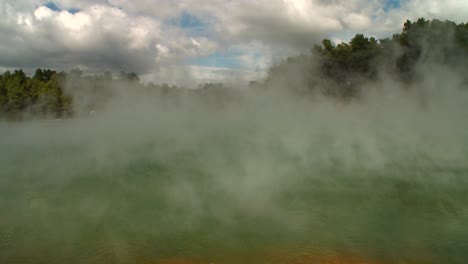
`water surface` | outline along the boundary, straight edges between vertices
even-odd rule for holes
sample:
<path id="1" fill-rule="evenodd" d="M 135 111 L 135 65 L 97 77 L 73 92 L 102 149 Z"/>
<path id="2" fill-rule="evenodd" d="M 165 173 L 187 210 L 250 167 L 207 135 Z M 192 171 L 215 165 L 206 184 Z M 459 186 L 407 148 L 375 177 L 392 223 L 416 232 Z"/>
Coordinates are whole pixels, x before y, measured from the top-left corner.
<path id="1" fill-rule="evenodd" d="M 226 114 L 223 118 L 201 119 L 163 119 L 159 116 L 136 121 L 106 120 L 79 120 L 2 124 L 0 132 L 0 263 L 322 263 L 464 263 L 468 256 L 468 143 L 464 126 L 442 127 L 420 119 L 421 124 L 410 126 L 411 122 L 365 119 L 344 117 L 318 120 L 305 114 L 277 123 L 254 116 L 247 118 Z"/>

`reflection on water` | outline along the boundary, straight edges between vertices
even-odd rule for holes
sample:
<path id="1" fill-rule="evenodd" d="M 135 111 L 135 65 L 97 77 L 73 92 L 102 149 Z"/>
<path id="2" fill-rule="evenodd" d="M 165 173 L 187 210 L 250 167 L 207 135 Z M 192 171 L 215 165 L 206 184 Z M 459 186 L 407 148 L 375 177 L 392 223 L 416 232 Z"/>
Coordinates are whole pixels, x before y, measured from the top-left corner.
<path id="1" fill-rule="evenodd" d="M 440 145 L 409 145 L 404 141 L 393 141 L 382 131 L 365 139 L 352 137 L 338 147 L 333 135 L 306 131 L 283 137 L 249 130 L 223 129 L 198 134 L 193 130 L 191 136 L 176 135 L 155 129 L 142 136 L 140 140 L 129 141 L 116 128 L 112 137 L 105 137 L 99 127 L 74 133 L 75 126 L 56 127 L 32 125 L 25 127 L 10 126 L 3 128 L 1 143 L 0 212 L 0 263 L 149 263 L 154 264 L 243 263 L 352 263 L 464 263 L 468 256 L 468 169 L 466 145 L 447 141 L 447 152 L 436 152 Z"/>

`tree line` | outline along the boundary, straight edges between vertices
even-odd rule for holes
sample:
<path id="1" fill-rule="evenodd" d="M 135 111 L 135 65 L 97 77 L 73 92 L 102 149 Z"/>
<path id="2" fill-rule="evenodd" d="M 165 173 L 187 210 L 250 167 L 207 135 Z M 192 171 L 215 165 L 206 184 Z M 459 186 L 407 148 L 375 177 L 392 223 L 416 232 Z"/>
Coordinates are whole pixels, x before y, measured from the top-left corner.
<path id="1" fill-rule="evenodd" d="M 350 98 L 359 96 L 366 82 L 376 81 L 382 74 L 409 87 L 420 80 L 424 71 L 421 66 L 442 65 L 456 71 L 465 77 L 464 81 L 468 85 L 467 75 L 468 71 L 468 24 L 463 23 L 457 24 L 451 21 L 429 20 L 420 17 L 416 22 L 407 20 L 403 26 L 402 32 L 394 35 L 390 38 L 378 39 L 357 34 L 348 42 L 340 43 L 336 45 L 329 39 L 324 39 L 320 45 L 316 45 L 311 49 L 311 53 L 289 58 L 277 65 L 271 67 L 264 85 L 271 86 L 281 81 L 285 72 L 293 72 L 294 77 L 304 79 L 296 88 L 293 83 L 281 84 L 302 93 L 319 92 L 329 96 L 341 98 Z M 255 86 L 262 85 L 258 83 L 251 83 Z"/>
<path id="2" fill-rule="evenodd" d="M 419 65 L 445 65 L 462 73 L 468 86 L 468 23 L 457 24 L 451 21 L 429 20 L 420 17 L 416 22 L 406 21 L 403 26 L 402 32 L 385 39 L 378 39 L 357 34 L 348 42 L 335 44 L 329 39 L 324 39 L 321 44 L 313 46 L 310 53 L 288 58 L 279 64 L 271 67 L 264 82 L 250 82 L 251 89 L 262 90 L 281 85 L 281 89 L 289 89 L 300 94 L 318 92 L 324 95 L 343 99 L 358 97 L 361 93 L 365 83 L 377 80 L 382 72 L 408 86 L 420 79 Z M 185 95 L 198 97 L 211 103 L 233 100 L 236 96 L 232 90 L 219 83 L 210 83 L 199 85 L 198 89 L 186 89 L 165 84 L 157 85 L 152 83 L 142 84 L 137 74 L 122 72 L 115 78 L 108 72 L 100 75 L 86 76 L 78 68 L 67 73 L 38 68 L 32 76 L 26 76 L 23 70 L 7 71 L 0 75 L 0 119 L 21 119 L 26 116 L 59 118 L 70 117 L 76 114 L 76 105 L 81 105 L 83 111 L 91 111 L 100 107 L 116 93 L 114 87 L 124 87 L 163 98 Z"/>
<path id="3" fill-rule="evenodd" d="M 135 94 L 139 93 L 148 96 L 176 99 L 182 96 L 192 96 L 214 105 L 229 101 L 235 96 L 233 90 L 226 87 L 221 83 L 209 83 L 201 84 L 195 89 L 188 89 L 167 84 L 141 83 L 138 74 L 131 72 L 121 72 L 115 77 L 109 72 L 96 75 L 84 75 L 80 69 L 74 69 L 68 72 L 38 68 L 32 76 L 28 76 L 21 70 L 7 71 L 0 75 L 0 119 L 12 120 L 21 120 L 39 118 L 70 118 L 78 114 L 88 115 L 93 111 L 102 109 L 113 98 L 122 94 L 123 89 Z M 178 100 L 172 100 L 175 104 Z"/>

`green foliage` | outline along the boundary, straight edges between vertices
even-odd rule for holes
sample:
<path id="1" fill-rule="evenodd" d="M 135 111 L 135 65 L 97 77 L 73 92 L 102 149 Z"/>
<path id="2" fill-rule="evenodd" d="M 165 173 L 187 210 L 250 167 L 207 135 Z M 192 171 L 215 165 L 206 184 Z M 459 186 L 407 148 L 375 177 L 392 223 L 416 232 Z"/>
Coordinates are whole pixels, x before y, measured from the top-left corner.
<path id="1" fill-rule="evenodd" d="M 316 46 L 312 51 L 314 55 L 318 57 L 320 64 L 318 72 L 322 79 L 334 83 L 333 87 L 341 87 L 341 89 L 329 89 L 325 88 L 324 93 L 333 96 L 346 97 L 353 96 L 358 92 L 356 88 L 359 83 L 358 79 L 372 80 L 376 78 L 377 72 L 376 61 L 377 63 L 377 56 L 380 54 L 381 48 L 380 44 L 374 37 L 368 38 L 362 34 L 358 34 L 348 43 L 340 43 L 336 46 L 328 39 L 322 40 L 322 46 Z"/>
<path id="2" fill-rule="evenodd" d="M 41 69 L 37 69 L 32 77 L 27 77 L 25 73 L 21 70 L 16 70 L 12 73 L 8 70 L 0 76 L 0 117 L 16 120 L 32 117 L 48 116 L 53 117 L 62 117 L 64 113 L 67 115 L 71 114 L 72 101 L 71 97 L 65 94 L 63 88 L 63 84 L 66 77 L 66 73 L 59 73 L 49 69 L 45 70 Z"/>
<path id="3" fill-rule="evenodd" d="M 311 71 L 306 75 L 308 79 L 305 83 L 312 92 L 318 90 L 326 95 L 343 98 L 359 96 L 364 83 L 376 80 L 381 72 L 388 74 L 409 86 L 420 78 L 418 72 L 418 65 L 445 65 L 463 71 L 468 71 L 468 24 L 457 24 L 451 21 L 429 20 L 420 17 L 416 22 L 406 21 L 403 26 L 402 32 L 390 38 L 377 40 L 373 37 L 368 38 L 362 34 L 356 34 L 348 43 L 344 42 L 336 45 L 329 39 L 324 39 L 320 45 L 315 45 L 309 58 L 301 59 L 317 65 L 317 67 L 311 67 L 305 63 L 301 66 Z M 298 69 L 293 61 L 298 61 L 299 57 L 289 58 L 279 65 L 274 66 L 275 71 L 270 71 L 267 80 L 267 84 L 278 82 L 278 78 L 274 77 L 281 72 L 288 72 L 288 69 Z"/>
<path id="4" fill-rule="evenodd" d="M 15 70 L 13 74 L 11 74 L 9 78 L 7 78 L 5 83 L 6 93 L 8 100 L 6 106 L 7 111 L 15 113 L 20 111 L 24 109 L 26 103 L 28 92 L 28 88 L 26 84 L 26 77 L 25 73 L 21 70 Z"/>
<path id="5" fill-rule="evenodd" d="M 128 73 L 121 71 L 120 74 L 120 79 L 132 82 L 139 82 L 140 80 L 139 76 L 135 73 L 134 72 Z"/>
<path id="6" fill-rule="evenodd" d="M 122 91 L 128 89 L 135 93 L 142 93 L 146 96 L 151 96 L 169 99 L 170 103 L 175 103 L 184 96 L 190 96 L 197 100 L 200 100 L 216 107 L 220 107 L 236 98 L 232 89 L 227 89 L 222 83 L 208 83 L 200 85 L 197 89 L 181 89 L 176 86 L 165 84 L 158 85 L 151 83 L 145 85 L 140 82 L 140 77 L 135 73 L 122 72 L 115 79 L 109 71 L 101 75 L 86 75 L 79 69 L 73 69 L 68 74 L 64 72 L 58 72 L 48 69 L 37 69 L 31 77 L 27 77 L 21 69 L 13 72 L 7 71 L 0 75 L 0 119 L 19 120 L 34 118 L 67 118 L 77 114 L 89 115 L 91 111 L 98 111 L 106 106 L 111 98 L 121 95 Z"/>

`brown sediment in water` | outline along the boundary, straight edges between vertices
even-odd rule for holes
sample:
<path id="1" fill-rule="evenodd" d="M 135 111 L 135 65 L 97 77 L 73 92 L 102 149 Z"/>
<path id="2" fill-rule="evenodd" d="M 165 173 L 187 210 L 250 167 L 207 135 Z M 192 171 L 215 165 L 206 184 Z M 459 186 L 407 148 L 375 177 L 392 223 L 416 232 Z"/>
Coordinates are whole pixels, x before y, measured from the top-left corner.
<path id="1" fill-rule="evenodd" d="M 381 260 L 359 255 L 347 253 L 343 254 L 329 251 L 311 250 L 290 251 L 284 250 L 274 250 L 261 252 L 242 254 L 230 254 L 211 258 L 199 257 L 170 257 L 149 261 L 136 262 L 139 264 L 391 264 L 430 264 L 435 262 L 431 258 L 418 256 L 409 256 L 405 257 L 401 256 L 390 260 Z"/>
<path id="2" fill-rule="evenodd" d="M 385 264 L 368 258 L 358 256 L 344 255 L 326 255 L 303 252 L 299 253 L 291 253 L 275 254 L 272 256 L 270 256 L 271 263 L 284 264 Z"/>
<path id="3" fill-rule="evenodd" d="M 232 264 L 236 263 L 243 264 L 255 263 L 284 264 L 384 264 L 382 263 L 373 261 L 358 257 L 330 256 L 326 257 L 301 254 L 288 254 L 284 255 L 274 254 L 274 256 L 236 256 L 228 257 L 225 259 L 218 259 L 209 261 L 198 258 L 182 257 L 177 257 L 165 258 L 154 261 L 139 262 L 138 264 L 208 264 L 212 263 L 217 264 L 227 263 Z"/>
<path id="4" fill-rule="evenodd" d="M 131 263 L 134 264 L 208 264 L 212 263 L 198 257 L 165 257 L 163 258 L 155 258 L 157 259 L 151 258 L 140 258 L 134 262 Z"/>
<path id="5" fill-rule="evenodd" d="M 294 254 L 288 254 L 284 255 L 275 255 L 272 259 L 274 260 L 265 263 L 274 264 L 431 264 L 436 262 L 429 257 L 413 256 L 400 256 L 388 259 L 384 258 L 380 259 L 372 258 L 364 256 L 348 255 L 345 254 L 341 255 L 330 255 L 326 256 L 322 255 Z"/>
<path id="6" fill-rule="evenodd" d="M 264 259 L 262 260 L 257 257 L 252 258 L 246 257 L 240 257 L 238 256 L 228 260 L 206 261 L 198 259 L 194 259 L 182 257 L 166 258 L 158 260 L 152 261 L 137 262 L 137 264 L 212 264 L 232 263 L 247 264 L 251 263 L 288 264 L 386 264 L 390 262 L 379 262 L 359 257 L 353 257 L 335 256 L 325 257 L 303 256 L 297 256 L 279 257 L 276 259 Z M 401 260 L 394 263 L 417 264 L 427 264 L 431 262 L 421 260 Z"/>
<path id="7" fill-rule="evenodd" d="M 165 258 L 158 261 L 154 264 L 195 264 L 208 263 L 201 260 L 196 258 L 180 257 L 174 257 L 172 258 Z"/>

